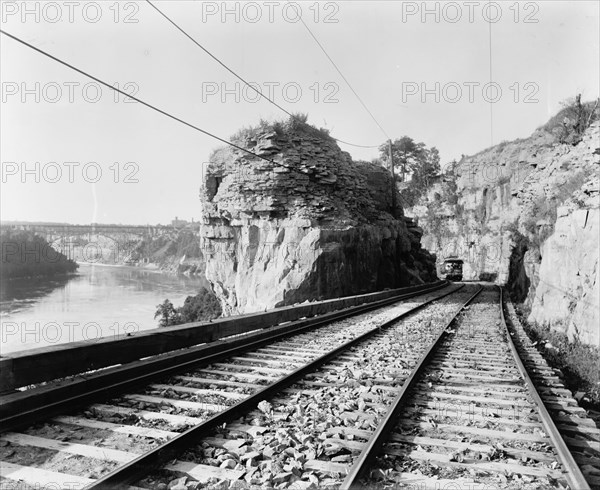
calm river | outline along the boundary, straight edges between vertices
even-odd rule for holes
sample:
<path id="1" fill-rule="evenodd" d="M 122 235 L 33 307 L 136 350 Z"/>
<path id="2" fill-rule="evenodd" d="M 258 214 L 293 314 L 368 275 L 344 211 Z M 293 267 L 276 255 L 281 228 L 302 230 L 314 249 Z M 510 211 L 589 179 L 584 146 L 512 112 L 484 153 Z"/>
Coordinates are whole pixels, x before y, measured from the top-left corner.
<path id="1" fill-rule="evenodd" d="M 195 295 L 208 282 L 202 277 L 173 276 L 132 267 L 119 267 L 95 265 L 80 265 L 77 274 L 69 277 L 15 280 L 2 283 L 0 294 L 1 354 L 28 349 L 82 340 L 92 342 L 101 337 L 156 328 L 158 320 L 154 320 L 155 307 L 167 297 L 176 307 L 181 306 L 188 295 Z"/>

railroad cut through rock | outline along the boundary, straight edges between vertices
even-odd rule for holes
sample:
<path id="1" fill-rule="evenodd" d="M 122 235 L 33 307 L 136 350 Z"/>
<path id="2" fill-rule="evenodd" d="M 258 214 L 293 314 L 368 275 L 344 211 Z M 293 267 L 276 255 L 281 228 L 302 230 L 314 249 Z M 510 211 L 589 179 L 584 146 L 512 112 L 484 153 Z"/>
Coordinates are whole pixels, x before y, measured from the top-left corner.
<path id="1" fill-rule="evenodd" d="M 553 132 L 551 123 L 538 129 L 528 138 L 499 144 L 472 156 L 466 156 L 448 167 L 429 191 L 413 208 L 406 210 L 424 230 L 423 246 L 435 254 L 440 262 L 452 255 L 464 260 L 464 278 L 468 280 L 491 280 L 509 287 L 517 299 L 530 309 L 529 321 L 549 325 L 584 343 L 597 346 L 600 341 L 598 326 L 600 318 L 598 229 L 600 225 L 599 177 L 600 161 L 600 124 L 596 120 L 575 142 L 562 142 Z"/>

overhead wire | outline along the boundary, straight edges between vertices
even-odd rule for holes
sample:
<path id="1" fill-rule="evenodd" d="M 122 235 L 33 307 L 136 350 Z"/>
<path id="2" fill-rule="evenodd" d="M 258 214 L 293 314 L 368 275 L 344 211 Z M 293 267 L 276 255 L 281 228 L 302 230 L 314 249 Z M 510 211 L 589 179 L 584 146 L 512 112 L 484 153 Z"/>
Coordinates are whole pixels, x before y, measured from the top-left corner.
<path id="1" fill-rule="evenodd" d="M 307 25 L 304 21 L 300 15 L 299 18 L 300 20 L 312 38 L 339 74 L 346 83 L 363 107 L 367 112 L 388 140 L 390 139 L 389 135 L 378 121 L 362 99 L 353 87 L 329 54 L 321 43 Z"/>
<path id="2" fill-rule="evenodd" d="M 179 31 L 220 65 L 250 88 L 291 117 L 295 116 L 264 94 L 258 89 L 243 78 L 230 68 L 217 57 L 214 55 L 169 17 L 161 10 L 149 0 L 146 0 L 149 5 L 153 7 L 156 11 Z"/>
<path id="3" fill-rule="evenodd" d="M 247 81 L 240 75 L 230 68 L 181 27 L 150 0 L 145 1 L 151 6 L 164 18 L 186 37 L 207 54 L 220 65 L 239 80 L 259 95 L 292 118 L 300 121 L 297 116 L 291 113 L 266 95 L 256 87 Z M 363 148 L 379 148 L 380 145 L 361 145 L 347 142 L 331 136 L 336 141 L 348 145 Z"/>
<path id="4" fill-rule="evenodd" d="M 491 87 L 493 81 L 493 60 L 492 37 L 492 25 L 491 18 L 488 18 L 489 56 L 489 82 Z M 494 100 L 490 99 L 490 131 L 491 145 L 495 144 L 494 143 L 494 138 L 493 115 L 493 101 Z M 488 0 L 488 9 L 491 3 Z"/>
<path id="5" fill-rule="evenodd" d="M 278 166 L 287 167 L 279 163 L 244 148 L 201 128 L 149 103 L 122 90 L 83 70 L 78 68 L 67 62 L 37 47 L 18 37 L 0 29 L 0 33 L 49 58 L 100 84 L 161 114 L 204 134 L 241 151 Z"/>

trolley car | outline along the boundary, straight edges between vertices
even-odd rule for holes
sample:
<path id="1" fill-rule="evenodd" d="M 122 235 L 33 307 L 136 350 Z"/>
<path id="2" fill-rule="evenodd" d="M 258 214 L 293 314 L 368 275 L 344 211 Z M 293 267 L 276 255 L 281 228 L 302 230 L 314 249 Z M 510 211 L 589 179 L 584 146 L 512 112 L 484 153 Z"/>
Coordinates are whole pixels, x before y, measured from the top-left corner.
<path id="1" fill-rule="evenodd" d="M 458 281 L 462 281 L 463 275 L 463 265 L 464 261 L 462 259 L 454 258 L 448 258 L 444 260 L 443 271 L 447 280 Z"/>

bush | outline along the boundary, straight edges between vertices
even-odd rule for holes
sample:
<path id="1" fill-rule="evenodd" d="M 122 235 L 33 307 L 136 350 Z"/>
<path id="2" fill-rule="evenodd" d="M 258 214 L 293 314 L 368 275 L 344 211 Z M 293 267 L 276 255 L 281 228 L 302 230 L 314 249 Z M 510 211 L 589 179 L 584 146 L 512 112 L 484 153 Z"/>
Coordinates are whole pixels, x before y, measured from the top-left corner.
<path id="1" fill-rule="evenodd" d="M 221 305 L 215 295 L 211 292 L 204 288 L 203 288 L 197 296 L 188 296 L 184 302 L 183 306 L 179 310 L 181 317 L 182 323 L 186 323 L 200 321 L 208 321 L 219 317 L 222 313 Z"/>
<path id="2" fill-rule="evenodd" d="M 215 295 L 210 291 L 204 288 L 195 296 L 187 296 L 182 307 L 176 308 L 173 306 L 172 302 L 167 299 L 161 304 L 157 306 L 154 318 L 160 317 L 159 326 L 162 327 L 202 321 L 208 321 L 220 317 L 222 313 L 222 309 Z"/>
<path id="3" fill-rule="evenodd" d="M 304 134 L 304 135 L 317 137 L 326 141 L 335 141 L 330 135 L 328 130 L 321 128 L 317 128 L 307 123 L 308 115 L 304 113 L 295 113 L 285 121 L 276 121 L 272 122 L 262 119 L 259 122 L 256 126 L 250 126 L 240 129 L 229 139 L 234 143 L 241 146 L 246 146 L 247 140 L 255 139 L 261 134 L 274 131 L 279 136 Z"/>
<path id="4" fill-rule="evenodd" d="M 575 97 L 562 102 L 563 108 L 543 126 L 537 129 L 543 129 L 548 132 L 555 135 L 559 142 L 574 145 L 581 141 L 581 136 L 592 123 L 600 118 L 599 101 L 581 103 L 581 96 L 580 94 Z"/>

